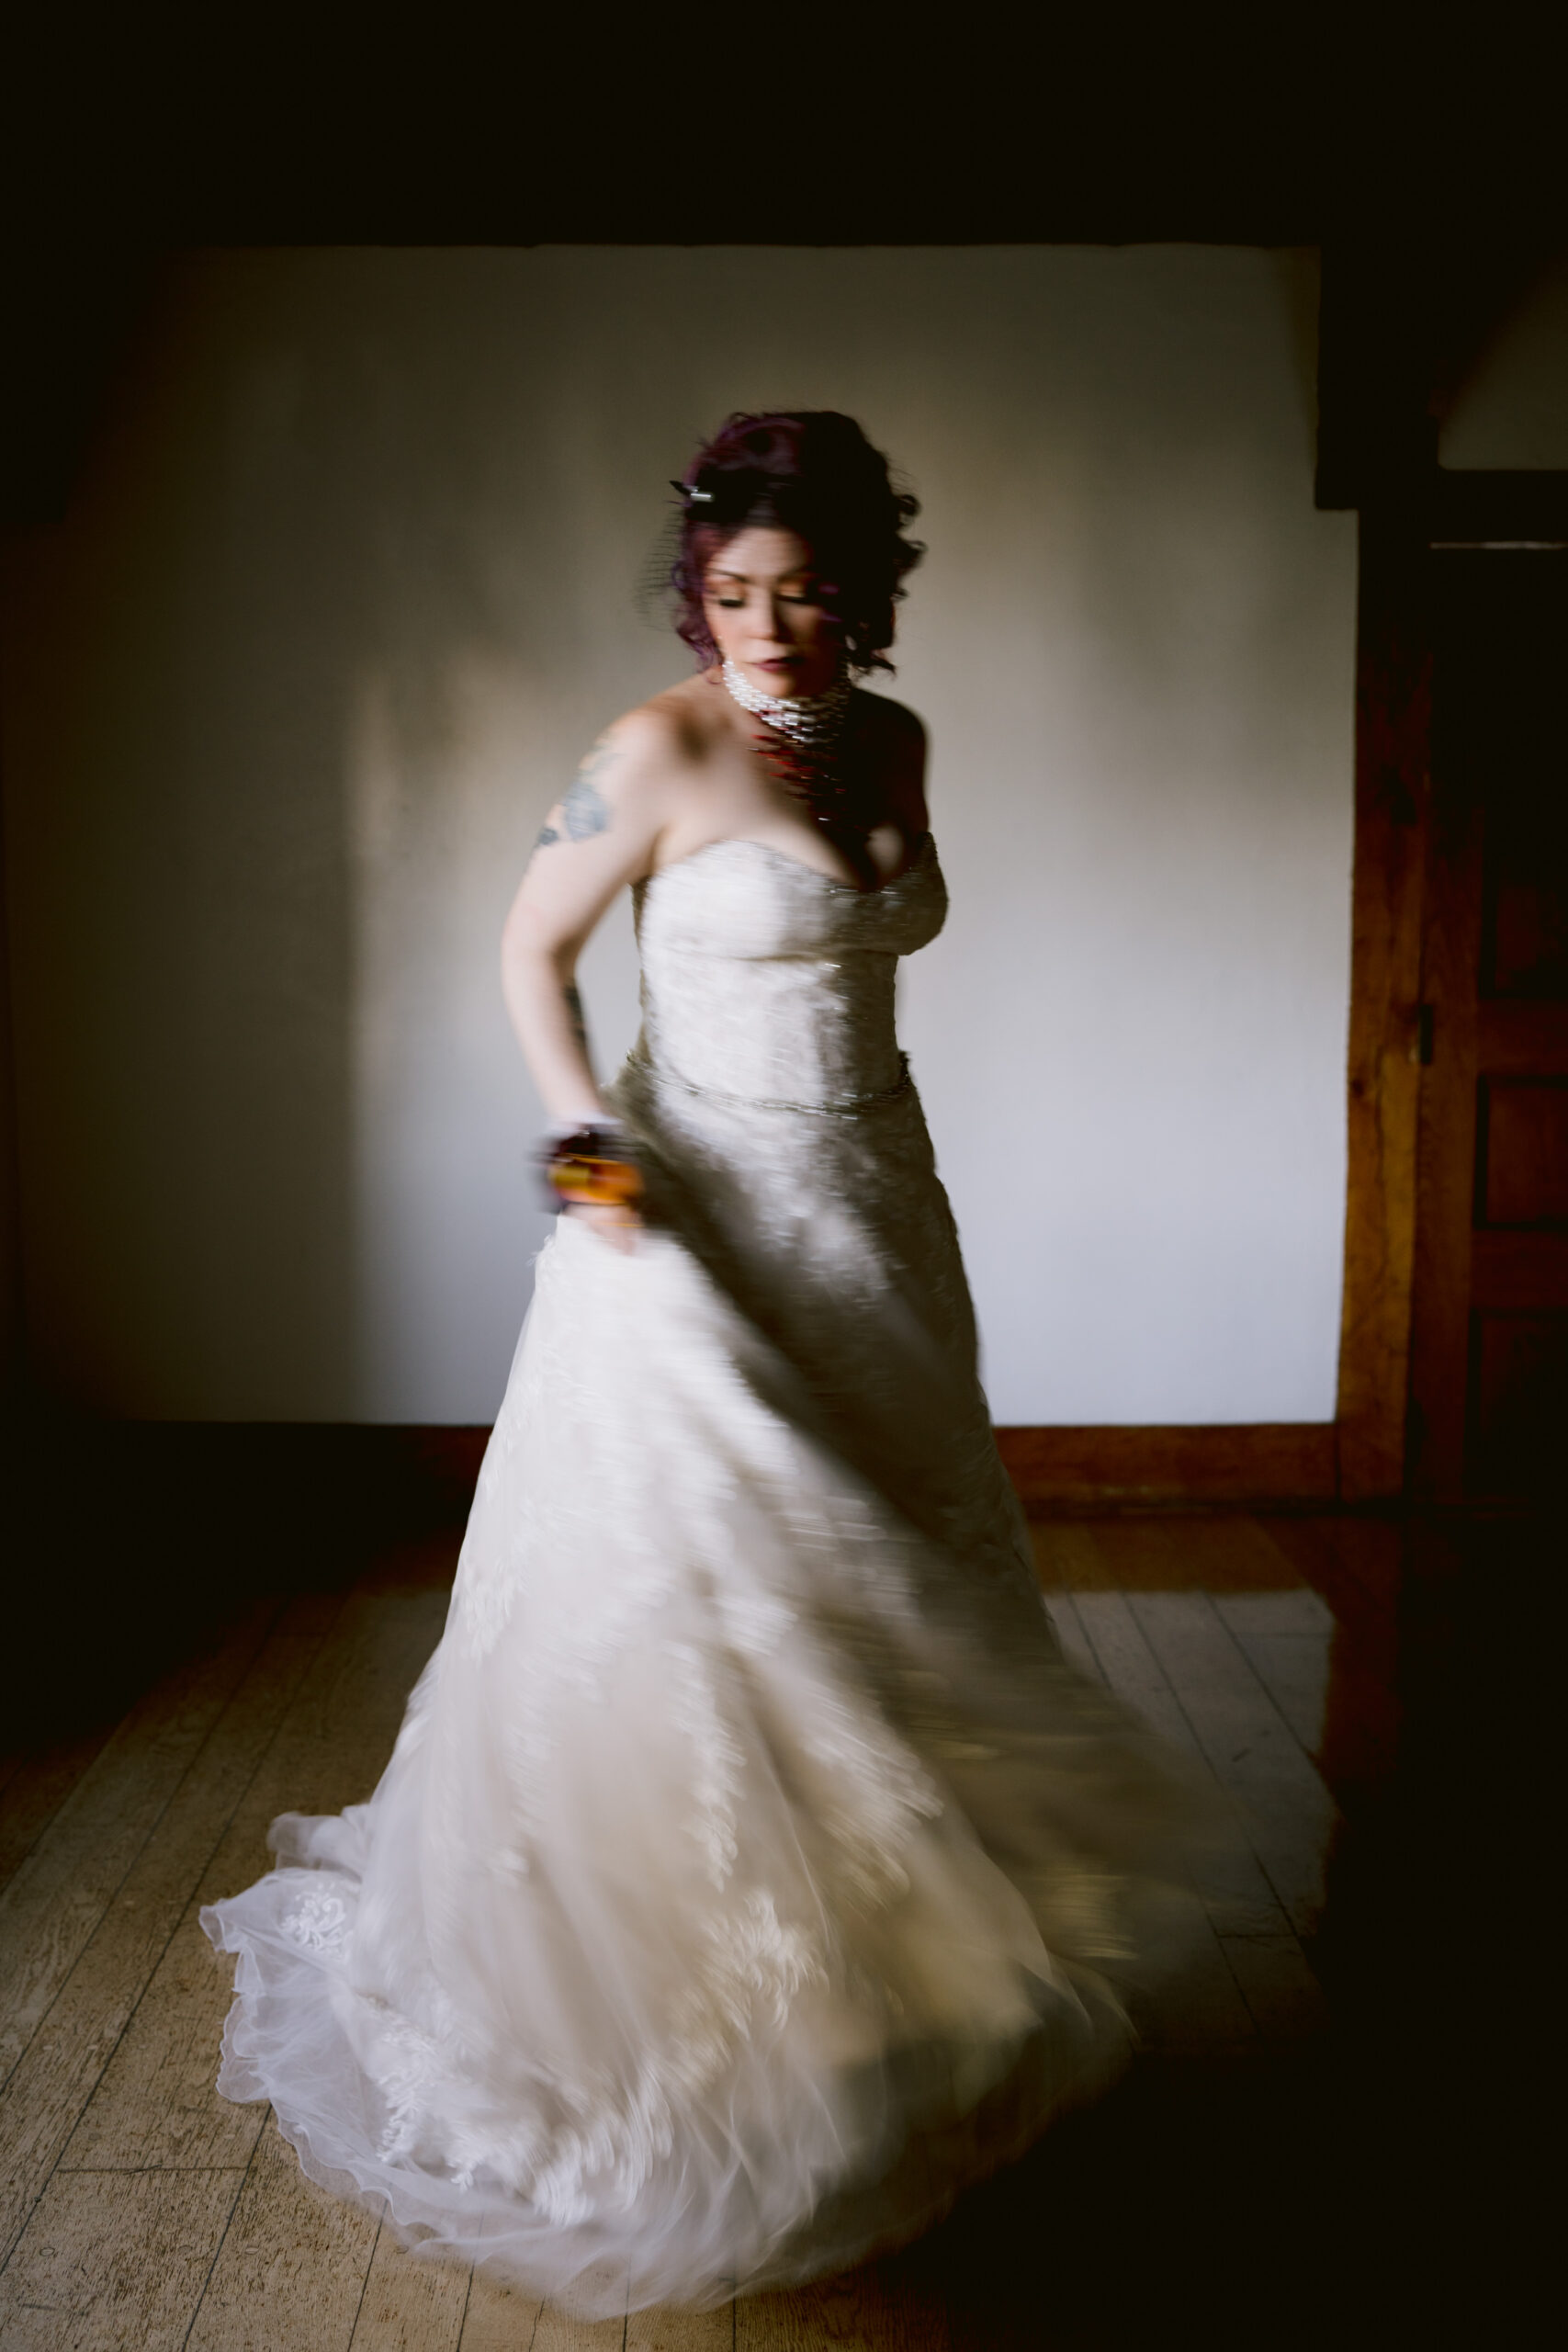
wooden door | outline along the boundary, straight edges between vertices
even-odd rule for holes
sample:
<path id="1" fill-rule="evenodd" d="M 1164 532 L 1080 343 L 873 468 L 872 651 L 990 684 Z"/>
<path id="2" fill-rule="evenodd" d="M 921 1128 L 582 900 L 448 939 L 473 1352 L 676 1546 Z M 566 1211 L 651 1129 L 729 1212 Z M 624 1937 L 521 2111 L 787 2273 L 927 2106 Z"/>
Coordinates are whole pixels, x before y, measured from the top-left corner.
<path id="1" fill-rule="evenodd" d="M 1475 548 L 1433 551 L 1431 785 L 1417 1051 L 1423 1066 L 1418 1140 L 1409 1464 L 1412 1488 L 1442 1500 L 1529 1498 L 1568 1470 L 1568 550 Z"/>

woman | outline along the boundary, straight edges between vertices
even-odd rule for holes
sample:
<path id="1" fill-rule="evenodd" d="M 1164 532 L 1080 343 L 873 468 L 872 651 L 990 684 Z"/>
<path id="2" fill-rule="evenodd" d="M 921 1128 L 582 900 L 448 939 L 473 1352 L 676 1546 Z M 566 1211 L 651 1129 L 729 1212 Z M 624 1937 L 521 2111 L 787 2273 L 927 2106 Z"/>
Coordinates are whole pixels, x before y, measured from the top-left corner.
<path id="1" fill-rule="evenodd" d="M 1171 1854 L 1190 1795 L 1143 1731 L 1063 1665 L 1032 1576 L 1026 1532 L 993 1443 L 954 1228 L 892 1022 L 896 960 L 936 935 L 946 900 L 926 815 L 919 721 L 849 681 L 886 663 L 914 508 L 851 419 L 821 413 L 732 418 L 681 482 L 680 623 L 700 671 L 612 725 L 546 824 L 505 929 L 506 999 L 555 1130 L 547 1172 L 563 1204 L 478 1487 L 446 1624 L 374 1798 L 339 1817 L 276 1823 L 277 1871 L 202 1917 L 216 1945 L 241 1954 L 220 2087 L 233 2098 L 268 2098 L 312 2177 L 375 2203 L 408 2233 L 593 2314 L 804 2278 L 909 2233 L 1123 2064 L 1131 2037 L 1118 1993 L 1180 1909 Z M 626 885 L 637 906 L 645 1011 L 640 1042 L 611 1088 L 596 1084 L 571 978 L 582 943 Z"/>

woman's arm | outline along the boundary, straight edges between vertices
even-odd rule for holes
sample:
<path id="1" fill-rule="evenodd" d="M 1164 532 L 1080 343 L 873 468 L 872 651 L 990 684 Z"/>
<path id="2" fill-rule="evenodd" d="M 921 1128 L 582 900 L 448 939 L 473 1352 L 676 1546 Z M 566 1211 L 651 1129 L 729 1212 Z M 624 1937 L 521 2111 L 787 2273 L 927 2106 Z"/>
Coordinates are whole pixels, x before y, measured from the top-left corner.
<path id="1" fill-rule="evenodd" d="M 650 871 L 656 844 L 669 819 L 677 765 L 669 722 L 644 709 L 617 721 L 597 743 L 545 823 L 503 927 L 502 948 L 502 982 L 509 1015 L 547 1111 L 557 1123 L 576 1125 L 604 1119 L 607 1114 L 592 1066 L 575 980 L 578 957 L 596 925 L 623 888 Z"/>

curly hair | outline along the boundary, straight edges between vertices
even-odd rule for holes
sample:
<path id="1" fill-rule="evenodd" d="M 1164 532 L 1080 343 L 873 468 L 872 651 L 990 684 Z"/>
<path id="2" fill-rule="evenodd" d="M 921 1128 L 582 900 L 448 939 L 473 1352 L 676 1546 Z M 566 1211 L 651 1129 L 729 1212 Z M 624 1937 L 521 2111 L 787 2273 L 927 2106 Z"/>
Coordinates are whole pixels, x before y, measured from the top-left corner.
<path id="1" fill-rule="evenodd" d="M 669 578 L 678 601 L 675 627 L 703 668 L 718 658 L 702 602 L 705 574 L 717 551 L 745 527 L 759 526 L 791 530 L 809 548 L 818 596 L 838 628 L 849 671 L 860 674 L 894 667 L 885 655 L 895 636 L 895 604 L 906 593 L 900 583 L 926 550 L 902 532 L 919 510 L 917 498 L 892 486 L 888 465 L 854 420 L 835 411 L 734 414 L 697 453 L 682 476 L 679 548 Z"/>

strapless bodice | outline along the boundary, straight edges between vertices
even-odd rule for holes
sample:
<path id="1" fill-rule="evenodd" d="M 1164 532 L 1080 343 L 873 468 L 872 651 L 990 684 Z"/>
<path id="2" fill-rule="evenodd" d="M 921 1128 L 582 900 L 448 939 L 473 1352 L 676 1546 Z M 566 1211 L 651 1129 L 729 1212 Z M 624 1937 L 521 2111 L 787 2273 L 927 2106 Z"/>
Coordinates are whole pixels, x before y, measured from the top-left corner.
<path id="1" fill-rule="evenodd" d="M 636 888 L 635 907 L 641 965 L 642 1033 L 634 1058 L 664 1079 L 737 1100 L 829 1110 L 855 1107 L 886 1096 L 901 1083 L 902 1065 L 895 1033 L 894 997 L 897 960 L 928 944 L 942 928 L 948 900 L 933 842 L 927 833 L 903 874 L 872 892 L 836 880 L 772 845 L 739 838 L 716 842 L 662 869 Z"/>

